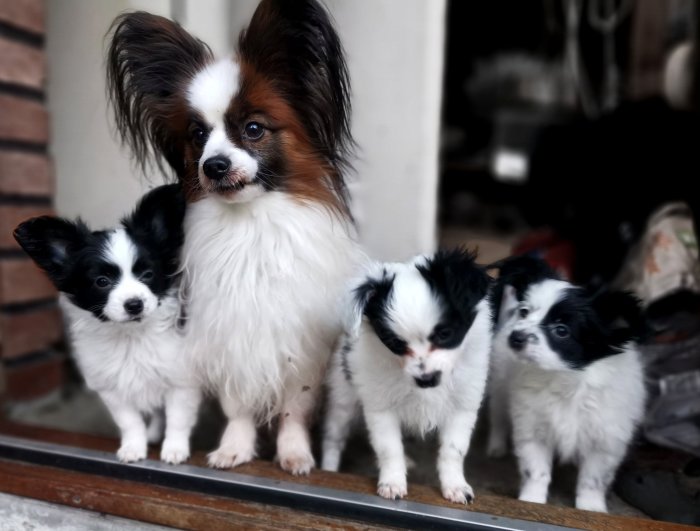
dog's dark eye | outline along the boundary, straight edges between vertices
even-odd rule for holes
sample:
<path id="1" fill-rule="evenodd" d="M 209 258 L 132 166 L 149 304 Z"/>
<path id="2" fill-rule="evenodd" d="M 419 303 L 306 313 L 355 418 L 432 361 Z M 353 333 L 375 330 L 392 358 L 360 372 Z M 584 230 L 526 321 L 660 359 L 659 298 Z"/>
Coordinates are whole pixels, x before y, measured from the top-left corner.
<path id="1" fill-rule="evenodd" d="M 526 307 L 520 307 L 518 311 L 519 313 L 519 317 L 522 319 L 526 318 L 529 314 L 529 309 Z"/>
<path id="2" fill-rule="evenodd" d="M 453 338 L 455 333 L 454 329 L 450 327 L 441 327 L 436 329 L 433 335 L 433 342 L 438 345 L 450 342 Z"/>
<path id="3" fill-rule="evenodd" d="M 143 272 L 142 272 L 139 278 L 142 281 L 149 281 L 153 279 L 154 277 L 154 272 L 151 270 L 147 270 Z"/>
<path id="4" fill-rule="evenodd" d="M 110 279 L 104 276 L 99 276 L 95 281 L 96 288 L 97 287 L 103 289 L 108 287 L 112 284 L 111 283 Z"/>
<path id="5" fill-rule="evenodd" d="M 560 324 L 554 327 L 553 330 L 554 335 L 559 338 L 565 338 L 569 337 L 570 333 L 568 326 Z"/>
<path id="6" fill-rule="evenodd" d="M 190 133 L 193 143 L 199 147 L 203 147 L 206 142 L 207 138 L 207 132 L 201 127 L 196 126 L 192 128 Z"/>
<path id="7" fill-rule="evenodd" d="M 250 122 L 245 125 L 244 130 L 244 136 L 249 140 L 259 140 L 263 135 L 265 130 L 263 126 L 256 122 Z"/>

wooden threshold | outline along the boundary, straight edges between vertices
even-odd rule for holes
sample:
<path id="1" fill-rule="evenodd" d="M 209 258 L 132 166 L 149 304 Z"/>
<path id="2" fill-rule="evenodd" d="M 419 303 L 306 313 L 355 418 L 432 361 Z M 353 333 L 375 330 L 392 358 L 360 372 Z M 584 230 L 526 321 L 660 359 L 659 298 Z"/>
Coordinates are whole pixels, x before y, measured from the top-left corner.
<path id="1" fill-rule="evenodd" d="M 40 464 L 6 458 L 0 460 L 0 490 L 7 493 L 177 528 L 216 530 L 234 527 L 280 529 L 347 529 L 390 528 L 394 522 L 388 517 L 379 525 L 333 515 L 321 514 L 311 508 L 276 504 L 237 498 L 227 494 L 204 492 L 174 487 L 178 482 L 158 484 L 142 474 L 137 481 L 51 466 L 51 461 Z M 527 503 L 505 497 L 477 494 L 476 503 L 465 510 L 444 500 L 437 489 L 412 483 L 406 505 L 402 502 L 386 502 L 375 496 L 375 482 L 373 478 L 314 470 L 309 477 L 294 478 L 270 462 L 256 461 L 236 468 L 232 476 L 243 475 L 272 483 L 289 484 L 301 491 L 332 489 L 362 496 L 398 508 L 414 504 L 426 504 L 444 512 L 463 511 L 466 519 L 479 517 L 480 522 L 503 528 L 504 521 L 516 529 L 518 520 L 533 529 L 532 522 L 581 529 L 656 531 L 691 528 L 657 521 L 601 514 L 560 507 Z M 5 422 L 0 422 L 0 434 L 95 451 L 114 453 L 117 445 L 115 440 Z M 205 467 L 205 456 L 197 453 L 189 464 Z M 397 509 L 396 525 L 406 526 Z M 160 467 L 175 475 L 179 467 Z M 154 450 L 149 457 L 158 459 Z"/>

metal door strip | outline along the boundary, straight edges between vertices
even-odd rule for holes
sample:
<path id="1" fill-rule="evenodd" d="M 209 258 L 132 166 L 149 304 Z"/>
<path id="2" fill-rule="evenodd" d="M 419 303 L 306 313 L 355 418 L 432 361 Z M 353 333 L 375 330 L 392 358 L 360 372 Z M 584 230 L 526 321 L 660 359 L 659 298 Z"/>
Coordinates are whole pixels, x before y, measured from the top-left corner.
<path id="1" fill-rule="evenodd" d="M 366 522 L 417 529 L 463 529 L 483 531 L 507 530 L 546 531 L 573 529 L 554 525 L 489 515 L 461 509 L 438 506 L 404 500 L 392 501 L 376 496 L 255 476 L 188 465 L 169 465 L 160 461 L 148 460 L 127 464 L 120 462 L 113 453 L 103 452 L 9 436 L 0 435 L 0 458 L 15 460 L 115 478 L 143 482 L 208 494 L 233 498 Z"/>

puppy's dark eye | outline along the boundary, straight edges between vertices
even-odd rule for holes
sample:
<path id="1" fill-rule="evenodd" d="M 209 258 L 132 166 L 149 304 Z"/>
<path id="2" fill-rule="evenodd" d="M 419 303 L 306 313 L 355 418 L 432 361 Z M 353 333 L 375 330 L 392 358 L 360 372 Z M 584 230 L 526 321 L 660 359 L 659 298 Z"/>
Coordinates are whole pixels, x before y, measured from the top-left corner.
<path id="1" fill-rule="evenodd" d="M 455 332 L 453 328 L 449 327 L 440 327 L 435 330 L 433 337 L 434 342 L 437 344 L 441 344 L 449 342 L 454 336 Z"/>
<path id="2" fill-rule="evenodd" d="M 560 324 L 561 325 L 556 325 L 553 329 L 553 333 L 556 337 L 561 338 L 566 338 L 570 336 L 570 331 L 568 327 L 568 326 Z"/>
<path id="3" fill-rule="evenodd" d="M 190 133 L 193 143 L 200 148 L 203 147 L 206 142 L 208 136 L 206 131 L 202 128 L 198 126 L 195 126 L 191 129 Z"/>
<path id="4" fill-rule="evenodd" d="M 111 284 L 111 282 L 109 278 L 104 276 L 99 276 L 95 281 L 95 286 L 102 289 L 109 287 Z"/>
<path id="5" fill-rule="evenodd" d="M 151 270 L 144 270 L 146 271 L 142 272 L 139 278 L 142 281 L 149 281 L 153 279 L 154 277 L 154 272 Z"/>
<path id="6" fill-rule="evenodd" d="M 519 317 L 522 319 L 526 318 L 529 314 L 529 309 L 526 307 L 522 307 L 518 309 Z"/>
<path id="7" fill-rule="evenodd" d="M 263 126 L 256 122 L 250 122 L 245 125 L 244 130 L 244 136 L 249 140 L 259 140 L 263 135 L 265 130 Z"/>

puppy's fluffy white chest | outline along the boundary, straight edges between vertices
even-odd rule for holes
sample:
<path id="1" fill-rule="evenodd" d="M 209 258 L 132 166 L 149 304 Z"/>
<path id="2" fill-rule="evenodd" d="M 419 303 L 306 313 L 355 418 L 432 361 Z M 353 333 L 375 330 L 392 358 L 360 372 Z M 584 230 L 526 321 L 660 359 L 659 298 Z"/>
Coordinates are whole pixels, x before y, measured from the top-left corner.
<path id="1" fill-rule="evenodd" d="M 423 434 L 444 424 L 458 410 L 478 410 L 487 380 L 490 340 L 490 326 L 488 312 L 483 308 L 479 312 L 464 343 L 460 348 L 461 354 L 449 374 L 444 375 L 442 383 L 436 387 L 424 389 L 418 387 L 413 379 L 401 368 L 398 356 L 388 356 L 383 352 L 384 348 L 369 323 L 363 322 L 356 345 L 345 360 L 352 375 L 352 382 L 365 410 L 391 410 L 401 419 L 401 423 L 407 430 Z"/>
<path id="2" fill-rule="evenodd" d="M 553 371 L 544 371 L 530 365 L 515 362 L 511 392 L 511 414 L 513 418 L 528 419 L 532 424 L 532 430 L 544 436 L 562 460 L 578 462 L 590 452 L 606 445 L 616 449 L 627 444 L 643 415 L 645 393 L 642 366 L 636 350 L 630 348 L 624 353 L 599 360 L 582 371 L 561 372 Z"/>
<path id="3" fill-rule="evenodd" d="M 156 310 L 141 322 L 101 322 L 90 313 L 75 306 L 62 294 L 60 299 L 62 308 L 68 319 L 74 355 L 88 387 L 100 393 L 110 392 L 145 413 L 151 412 L 157 408 L 162 407 L 166 391 L 174 386 L 194 386 L 183 348 L 183 339 L 177 330 L 178 302 L 174 294 L 164 297 Z"/>
<path id="4" fill-rule="evenodd" d="M 247 408 L 264 415 L 278 413 L 282 396 L 291 378 L 305 385 L 316 385 L 340 331 L 339 302 L 341 289 L 357 262 L 358 252 L 355 242 L 349 235 L 348 223 L 335 218 L 321 207 L 303 204 L 281 192 L 269 192 L 249 203 L 226 204 L 214 198 L 206 198 L 191 205 L 186 218 L 186 236 L 183 263 L 187 289 L 188 344 L 199 372 L 206 384 L 218 392 L 232 395 Z"/>

